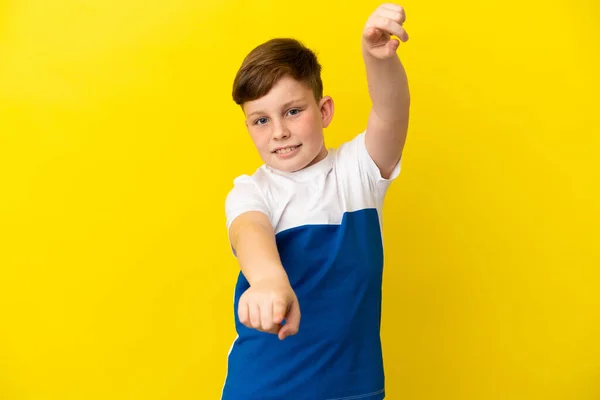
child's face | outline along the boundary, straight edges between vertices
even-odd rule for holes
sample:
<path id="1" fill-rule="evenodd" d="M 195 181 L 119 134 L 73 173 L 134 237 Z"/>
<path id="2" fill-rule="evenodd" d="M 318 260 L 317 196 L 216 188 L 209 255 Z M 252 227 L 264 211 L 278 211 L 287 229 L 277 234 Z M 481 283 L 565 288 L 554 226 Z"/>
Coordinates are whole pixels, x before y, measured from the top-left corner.
<path id="1" fill-rule="evenodd" d="M 289 172 L 297 171 L 313 164 L 325 158 L 327 151 L 324 144 L 323 129 L 328 126 L 333 115 L 333 100 L 327 96 L 317 103 L 311 90 L 292 78 L 287 76 L 280 79 L 266 95 L 258 99 L 246 102 L 243 106 L 246 117 L 246 125 L 253 141 L 264 163 L 278 170 Z"/>

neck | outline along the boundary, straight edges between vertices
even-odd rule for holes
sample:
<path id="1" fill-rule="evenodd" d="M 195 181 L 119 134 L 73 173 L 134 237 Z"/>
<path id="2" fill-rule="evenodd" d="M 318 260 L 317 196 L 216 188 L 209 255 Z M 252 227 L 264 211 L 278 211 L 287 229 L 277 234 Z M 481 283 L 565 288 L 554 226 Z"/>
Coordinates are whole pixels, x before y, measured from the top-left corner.
<path id="1" fill-rule="evenodd" d="M 324 143 L 323 143 L 322 147 L 318 154 L 317 155 L 306 167 L 313 165 L 326 158 L 328 151 Z"/>

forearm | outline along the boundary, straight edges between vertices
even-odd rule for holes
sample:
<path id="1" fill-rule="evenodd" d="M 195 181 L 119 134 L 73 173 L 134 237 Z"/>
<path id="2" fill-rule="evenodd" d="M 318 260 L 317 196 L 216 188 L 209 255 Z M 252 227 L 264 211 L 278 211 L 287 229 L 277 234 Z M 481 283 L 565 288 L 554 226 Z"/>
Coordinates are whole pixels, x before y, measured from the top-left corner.
<path id="1" fill-rule="evenodd" d="M 261 281 L 269 280 L 288 281 L 287 275 L 282 265 L 277 248 L 274 235 L 271 227 L 264 224 L 252 223 L 246 223 L 236 229 L 232 238 L 232 242 L 243 274 L 251 285 Z"/>
<path id="2" fill-rule="evenodd" d="M 363 46 L 363 55 L 366 71 L 369 93 L 372 102 L 373 110 L 382 121 L 407 123 L 408 119 L 410 103 L 410 95 L 406 73 L 399 57 L 395 55 L 387 59 L 380 59 L 376 58 L 367 52 Z"/>

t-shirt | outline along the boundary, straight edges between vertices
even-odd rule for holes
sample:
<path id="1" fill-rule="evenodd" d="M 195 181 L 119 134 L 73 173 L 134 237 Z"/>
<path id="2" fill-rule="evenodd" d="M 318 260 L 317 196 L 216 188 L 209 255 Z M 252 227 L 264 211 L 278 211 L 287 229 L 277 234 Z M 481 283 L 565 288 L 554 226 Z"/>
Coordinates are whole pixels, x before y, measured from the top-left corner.
<path id="1" fill-rule="evenodd" d="M 227 228 L 237 216 L 248 211 L 260 211 L 268 216 L 275 230 L 277 247 L 282 262 L 299 302 L 301 318 L 298 334 L 280 341 L 276 335 L 257 331 L 241 324 L 236 311 L 240 297 L 250 286 L 241 271 L 235 288 L 234 313 L 237 335 L 228 356 L 227 376 L 221 400 L 379 400 L 385 397 L 383 362 L 380 335 L 383 253 L 381 222 L 383 200 L 391 181 L 399 175 L 400 161 L 389 179 L 383 179 L 378 168 L 366 150 L 364 132 L 335 149 L 329 149 L 326 158 L 302 170 L 291 173 L 279 171 L 263 165 L 252 175 L 242 175 L 234 180 L 234 186 L 226 198 Z"/>

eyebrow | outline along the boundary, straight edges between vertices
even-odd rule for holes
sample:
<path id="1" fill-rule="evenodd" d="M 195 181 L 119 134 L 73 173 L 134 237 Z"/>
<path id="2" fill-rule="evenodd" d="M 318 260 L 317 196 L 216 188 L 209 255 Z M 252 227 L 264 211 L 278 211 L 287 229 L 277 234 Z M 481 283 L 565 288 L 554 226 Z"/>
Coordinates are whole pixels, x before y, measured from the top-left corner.
<path id="1" fill-rule="evenodd" d="M 296 103 L 303 101 L 303 99 L 302 98 L 298 98 L 287 102 L 283 104 L 282 109 L 285 109 Z M 252 117 L 254 115 L 258 115 L 265 114 L 265 112 L 261 110 L 257 110 L 247 115 L 248 118 Z"/>

